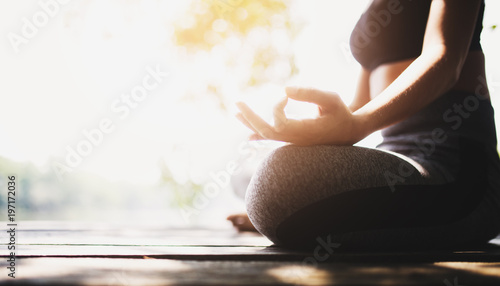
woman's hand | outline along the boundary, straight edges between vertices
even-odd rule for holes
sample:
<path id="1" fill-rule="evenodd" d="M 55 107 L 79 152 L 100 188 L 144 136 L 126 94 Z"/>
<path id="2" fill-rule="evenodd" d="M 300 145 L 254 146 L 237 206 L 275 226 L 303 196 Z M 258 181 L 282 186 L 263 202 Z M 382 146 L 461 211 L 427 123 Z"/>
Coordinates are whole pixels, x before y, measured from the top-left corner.
<path id="1" fill-rule="evenodd" d="M 331 92 L 326 92 L 314 89 L 298 88 L 290 87 L 286 89 L 287 97 L 282 101 L 278 103 L 274 109 L 274 126 L 270 125 L 249 108 L 246 104 L 239 102 L 237 105 L 241 112 L 236 115 L 239 120 L 243 122 L 246 126 L 255 132 L 251 137 L 252 140 L 268 139 L 288 142 L 299 145 L 318 145 L 322 144 L 351 145 L 365 137 L 362 131 L 362 124 L 358 118 L 352 114 L 350 110 L 343 102 L 338 94 Z M 287 118 L 284 111 L 288 98 L 300 101 L 313 103 L 318 105 L 319 109 L 319 117 L 312 119 L 295 120 Z"/>

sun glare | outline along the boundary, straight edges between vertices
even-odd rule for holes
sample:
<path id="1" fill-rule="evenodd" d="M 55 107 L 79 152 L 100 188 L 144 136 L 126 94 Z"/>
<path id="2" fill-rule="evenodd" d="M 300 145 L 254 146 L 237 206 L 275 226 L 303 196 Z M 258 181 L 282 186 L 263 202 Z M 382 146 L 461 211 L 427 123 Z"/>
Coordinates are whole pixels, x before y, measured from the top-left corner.
<path id="1" fill-rule="evenodd" d="M 309 86 L 338 92 L 346 102 L 350 102 L 355 90 L 354 84 L 359 67 L 350 54 L 348 46 L 350 32 L 368 1 L 255 1 L 198 0 L 194 1 L 118 0 L 71 1 L 48 13 L 37 1 L 2 1 L 0 12 L 1 32 L 9 37 L 0 44 L 0 69 L 2 100 L 0 107 L 0 157 L 21 169 L 32 164 L 37 178 L 50 177 L 56 185 L 81 174 L 95 178 L 137 186 L 135 190 L 174 182 L 178 188 L 188 183 L 201 190 L 214 180 L 212 175 L 227 169 L 228 162 L 243 156 L 246 139 L 250 132 L 234 118 L 234 102 L 244 100 L 267 120 L 272 121 L 272 105 L 284 96 L 284 87 L 288 85 Z M 295 117 L 313 116 L 317 110 L 315 106 L 293 103 L 286 112 Z M 498 40 L 486 29 L 482 38 L 490 44 L 484 47 L 487 53 L 499 46 Z M 498 93 L 498 68 L 490 64 L 492 92 Z M 372 147 L 380 138 L 376 135 L 360 143 Z M 491 22 L 493 15 L 486 14 L 485 27 Z M 487 60 L 494 60 L 493 52 L 489 52 Z M 490 0 L 487 5 L 499 6 Z"/>

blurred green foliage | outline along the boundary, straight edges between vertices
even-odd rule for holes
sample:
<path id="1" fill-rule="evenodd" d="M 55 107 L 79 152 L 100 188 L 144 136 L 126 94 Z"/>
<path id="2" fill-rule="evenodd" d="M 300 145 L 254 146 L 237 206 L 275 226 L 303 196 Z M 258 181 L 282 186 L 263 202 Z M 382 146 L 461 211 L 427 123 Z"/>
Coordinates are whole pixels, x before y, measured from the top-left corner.
<path id="1" fill-rule="evenodd" d="M 179 45 L 191 47 L 189 48 L 210 50 L 214 45 L 221 44 L 226 37 L 230 36 L 235 36 L 243 37 L 256 27 L 270 28 L 272 25 L 271 18 L 276 15 L 281 15 L 286 17 L 284 24 L 287 28 L 291 27 L 285 2 L 280 0 L 199 0 L 192 2 L 189 15 L 182 17 L 188 21 L 179 22 L 175 29 L 176 43 Z"/>
<path id="2" fill-rule="evenodd" d="M 240 91 L 268 83 L 281 84 L 298 72 L 291 44 L 302 26 L 291 19 L 288 0 L 192 0 L 186 14 L 180 15 L 174 26 L 174 40 L 176 45 L 184 50 L 187 55 L 205 54 L 208 58 L 213 50 L 219 49 L 224 56 L 223 61 L 218 63 L 227 72 L 224 76 L 237 70 L 246 72 L 238 73 L 237 84 Z M 0 157 L 0 185 L 5 185 L 6 175 L 16 174 L 19 190 L 17 204 L 19 219 L 27 220 L 36 219 L 72 219 L 93 218 L 114 209 L 132 209 L 145 206 L 149 200 L 157 195 L 154 190 L 118 182 L 110 182 L 97 176 L 78 171 L 68 175 L 61 182 L 50 168 L 38 168 L 31 163 L 17 162 Z M 177 207 L 191 205 L 198 194 L 203 191 L 203 184 L 189 180 L 182 182 L 177 181 L 165 162 L 160 162 L 161 179 L 159 188 L 168 190 L 170 206 Z M 186 91 L 185 99 L 194 100 L 199 96 L 211 96 L 216 102 L 221 112 L 227 111 L 228 98 L 235 94 L 224 94 L 224 86 L 229 80 L 225 78 L 205 82 L 205 93 L 201 94 Z M 228 39 L 237 39 L 239 49 L 235 50 L 228 47 Z M 0 205 L 6 205 L 6 196 L 0 196 Z"/>
<path id="3" fill-rule="evenodd" d="M 228 53 L 226 62 L 222 63 L 227 69 L 244 64 L 240 57 L 250 57 L 254 60 L 246 67 L 250 70 L 248 78 L 242 79 L 243 84 L 242 88 L 259 85 L 270 82 L 279 84 L 298 73 L 293 52 L 283 53 L 269 40 L 261 42 L 250 39 L 250 34 L 258 30 L 259 37 L 266 39 L 272 39 L 272 32 L 279 31 L 286 33 L 287 38 L 283 40 L 285 45 L 289 45 L 299 32 L 301 25 L 291 19 L 289 8 L 290 1 L 284 0 L 193 0 L 187 14 L 181 17 L 175 24 L 174 41 L 179 46 L 185 47 L 189 53 L 195 53 L 201 51 L 209 51 L 216 47 L 224 47 L 225 41 L 230 38 L 238 38 L 243 44 L 241 50 L 245 55 Z M 266 70 L 278 66 L 276 65 L 287 66 L 278 77 L 266 76 Z M 218 91 L 221 87 L 211 85 L 211 91 Z M 221 95 L 216 93 L 216 97 L 221 98 Z"/>
<path id="4" fill-rule="evenodd" d="M 80 171 L 65 175 L 61 181 L 50 168 L 40 168 L 28 162 L 16 162 L 0 156 L 0 187 L 6 186 L 7 177 L 12 175 L 16 176 L 16 220 L 51 220 L 55 219 L 62 220 L 74 219 L 79 220 L 85 219 L 106 221 L 113 218 L 109 216 L 111 212 L 144 208 L 150 197 L 144 194 L 154 192 L 154 190 L 146 190 L 142 187 L 139 192 L 137 187 L 128 183 L 111 182 L 98 176 Z M 7 193 L 4 188 L 0 196 L 0 205 L 3 210 L 7 210 Z M 7 216 L 1 219 L 7 220 Z"/>
<path id="5" fill-rule="evenodd" d="M 193 182 L 192 180 L 188 180 L 185 182 L 178 182 L 167 165 L 163 159 L 159 163 L 159 167 L 161 171 L 161 179 L 160 177 L 161 186 L 165 188 L 171 192 L 172 196 L 170 202 L 170 206 L 175 207 L 189 206 L 193 205 L 193 203 L 197 195 L 203 191 L 203 185 L 198 183 Z"/>
<path id="6" fill-rule="evenodd" d="M 290 0 L 192 0 L 185 14 L 181 15 L 174 24 L 174 42 L 186 56 L 199 59 L 200 55 L 207 58 L 217 54 L 218 73 L 207 74 L 205 82 L 199 81 L 195 84 L 203 85 L 204 92 L 193 92 L 186 89 L 184 100 L 195 100 L 200 97 L 209 96 L 216 102 L 220 112 L 227 112 L 227 106 L 233 99 L 235 93 L 244 93 L 247 88 L 261 86 L 268 83 L 277 84 L 282 84 L 298 73 L 292 48 L 292 44 L 302 25 L 290 18 Z M 179 206 L 192 205 L 194 199 L 203 190 L 203 186 L 190 180 L 183 182 L 177 182 L 170 171 L 168 162 L 162 162 L 160 168 L 162 176 L 162 184 L 172 191 L 174 197 L 173 206 Z M 238 91 L 225 86 L 237 86 Z"/>

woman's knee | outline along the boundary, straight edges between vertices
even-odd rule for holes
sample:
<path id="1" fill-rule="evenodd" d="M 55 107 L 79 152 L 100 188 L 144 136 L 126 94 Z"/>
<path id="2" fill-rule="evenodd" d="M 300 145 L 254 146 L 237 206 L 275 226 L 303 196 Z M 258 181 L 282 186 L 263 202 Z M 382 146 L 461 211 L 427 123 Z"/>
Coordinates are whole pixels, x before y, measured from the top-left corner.
<path id="1" fill-rule="evenodd" d="M 397 169 L 402 160 L 390 154 L 377 150 L 348 146 L 320 146 L 302 147 L 290 145 L 274 150 L 262 163 L 252 178 L 246 194 L 247 211 L 252 222 L 260 232 L 268 237 L 277 244 L 276 230 L 280 224 L 295 213 L 317 202 L 344 192 L 360 189 L 387 185 L 387 181 L 384 175 L 384 170 Z"/>
<path id="2" fill-rule="evenodd" d="M 344 176 L 344 172 L 334 172 L 335 169 L 346 168 L 345 155 L 352 151 L 346 151 L 356 147 L 320 146 L 304 147 L 289 145 L 274 150 L 262 163 L 252 178 L 246 194 L 247 212 L 256 229 L 277 244 L 276 229 L 283 221 L 296 212 L 310 205 L 335 193 L 336 185 L 340 185 L 340 181 L 348 179 Z"/>
<path id="3" fill-rule="evenodd" d="M 291 195 L 291 187 L 297 176 L 293 174 L 289 165 L 295 156 L 296 149 L 292 146 L 284 146 L 273 151 L 269 155 L 261 164 L 253 176 L 248 187 L 245 198 L 248 215 L 252 223 L 258 231 L 276 243 L 278 243 L 276 238 L 275 231 L 281 220 L 286 216 L 284 208 L 290 205 Z"/>

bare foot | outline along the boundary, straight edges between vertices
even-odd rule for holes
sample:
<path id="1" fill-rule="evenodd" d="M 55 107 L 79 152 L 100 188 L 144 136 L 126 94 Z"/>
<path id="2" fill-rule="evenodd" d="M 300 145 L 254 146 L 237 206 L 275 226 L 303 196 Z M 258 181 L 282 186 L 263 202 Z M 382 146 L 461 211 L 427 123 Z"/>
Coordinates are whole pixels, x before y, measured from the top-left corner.
<path id="1" fill-rule="evenodd" d="M 250 231 L 257 232 L 257 231 L 251 222 L 247 214 L 245 213 L 240 213 L 242 214 L 237 214 L 231 215 L 227 217 L 227 220 L 231 221 L 234 227 L 239 231 Z"/>

